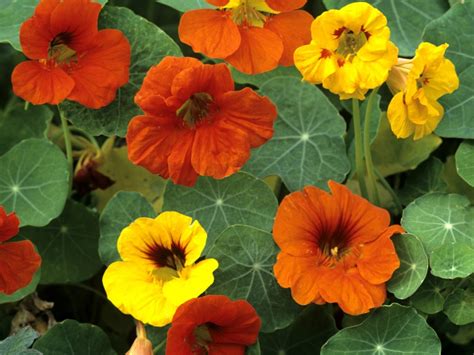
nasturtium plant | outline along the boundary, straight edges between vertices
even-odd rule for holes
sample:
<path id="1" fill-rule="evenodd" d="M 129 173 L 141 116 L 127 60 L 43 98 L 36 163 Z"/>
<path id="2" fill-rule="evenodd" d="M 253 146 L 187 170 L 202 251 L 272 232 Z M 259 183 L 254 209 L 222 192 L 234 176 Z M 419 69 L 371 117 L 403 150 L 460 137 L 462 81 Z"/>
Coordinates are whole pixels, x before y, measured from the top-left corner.
<path id="1" fill-rule="evenodd" d="M 0 0 L 0 317 L 0 354 L 77 354 L 190 355 L 195 353 L 256 355 L 277 354 L 471 354 L 474 350 L 474 25 L 474 0 Z"/>

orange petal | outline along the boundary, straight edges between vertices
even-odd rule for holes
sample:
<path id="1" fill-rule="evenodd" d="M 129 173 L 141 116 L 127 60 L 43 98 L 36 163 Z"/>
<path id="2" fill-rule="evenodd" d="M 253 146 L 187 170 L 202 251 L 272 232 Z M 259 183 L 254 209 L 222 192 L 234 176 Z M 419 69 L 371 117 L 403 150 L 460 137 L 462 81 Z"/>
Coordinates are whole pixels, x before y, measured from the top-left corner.
<path id="1" fill-rule="evenodd" d="M 0 245 L 0 292 L 7 294 L 11 294 L 20 289 L 27 286 L 31 281 L 35 272 L 37 271 L 41 263 L 41 258 L 37 253 L 31 241 L 25 240 L 23 241 L 6 243 Z"/>
<path id="2" fill-rule="evenodd" d="M 193 152 L 193 143 L 195 139 L 195 132 L 191 130 L 181 130 L 179 137 L 179 141 L 174 145 L 168 158 L 168 162 L 170 177 L 175 184 L 179 184 L 187 186 L 192 186 L 196 183 L 198 176 L 191 163 L 191 159 Z"/>
<path id="3" fill-rule="evenodd" d="M 8 240 L 12 238 L 18 234 L 19 230 L 19 220 L 14 213 L 7 215 L 3 207 L 0 206 L 0 243 Z"/>
<path id="4" fill-rule="evenodd" d="M 38 20 L 39 19 L 30 18 L 21 25 L 20 32 L 20 41 L 23 53 L 30 59 L 43 59 L 48 57 L 48 52 L 50 43 L 54 36 L 50 31 L 48 26 L 44 23 Z"/>
<path id="5" fill-rule="evenodd" d="M 181 18 L 179 25 L 179 36 L 181 41 L 191 46 L 195 52 L 199 52 L 214 58 L 224 58 L 232 54 L 239 48 L 241 41 L 241 37 L 237 25 L 230 19 L 230 13 L 222 11 L 201 9 L 203 10 L 194 10 L 184 13 Z"/>
<path id="6" fill-rule="evenodd" d="M 236 128 L 245 130 L 248 136 L 252 148 L 257 147 L 263 144 L 273 136 L 273 125 L 276 119 L 277 115 L 276 107 L 268 98 L 260 96 L 256 92 L 249 88 L 242 89 L 244 90 L 228 92 L 216 98 L 216 102 L 218 105 L 223 118 L 230 124 L 235 126 Z"/>
<path id="7" fill-rule="evenodd" d="M 306 4 L 307 0 L 266 0 L 266 2 L 270 8 L 277 11 L 284 12 L 290 11 L 298 9 L 302 7 Z"/>
<path id="8" fill-rule="evenodd" d="M 246 132 L 232 125 L 228 124 L 220 118 L 216 117 L 211 124 L 204 123 L 197 128 L 192 155 L 192 165 L 199 175 L 208 176 L 218 179 L 224 178 L 240 170 L 250 156 L 250 144 Z"/>
<path id="9" fill-rule="evenodd" d="M 214 97 L 229 91 L 234 91 L 234 83 L 230 71 L 226 65 L 221 63 L 222 64 L 210 65 L 203 65 L 186 69 L 177 74 L 173 81 L 171 91 L 173 96 L 175 96 L 179 99 L 185 101 L 192 95 L 196 93 L 207 93 Z"/>
<path id="10" fill-rule="evenodd" d="M 77 66 L 74 67 L 71 75 L 76 84 L 68 99 L 76 101 L 89 108 L 97 109 L 105 106 L 111 103 L 115 98 L 117 89 L 128 82 L 131 51 L 129 42 L 122 32 L 111 29 L 100 31 L 96 37 L 95 45 L 88 50 L 87 54 L 80 58 Z"/>
<path id="11" fill-rule="evenodd" d="M 164 98 L 171 96 L 171 87 L 174 79 L 177 74 L 186 69 L 202 66 L 202 63 L 197 59 L 189 57 L 177 57 L 167 56 L 157 65 L 149 69 L 143 82 L 142 86 L 135 97 L 135 103 L 145 110 L 142 106 L 147 98 L 153 96 L 161 96 Z"/>
<path id="12" fill-rule="evenodd" d="M 294 53 L 297 48 L 309 43 L 311 40 L 311 25 L 313 18 L 308 12 L 299 10 L 286 13 L 282 13 L 271 17 L 265 24 L 265 28 L 277 33 L 280 37 L 283 43 L 284 49 L 279 64 L 285 66 L 289 66 L 294 64 Z"/>
<path id="13" fill-rule="evenodd" d="M 386 282 L 391 278 L 394 271 L 399 268 L 400 262 L 393 243 L 390 238 L 394 233 L 403 233 L 404 231 L 399 225 L 394 225 L 389 227 L 377 241 L 364 245 L 361 249 L 361 254 L 357 263 L 357 267 L 361 276 L 371 284 L 380 284 Z"/>
<path id="14" fill-rule="evenodd" d="M 283 54 L 283 44 L 281 38 L 275 33 L 267 29 L 255 27 L 239 27 L 241 38 L 241 43 L 239 48 L 231 55 L 224 59 L 238 70 L 247 74 L 256 74 L 265 72 L 276 68 Z"/>
<path id="15" fill-rule="evenodd" d="M 75 84 L 73 79 L 60 68 L 53 66 L 49 67 L 36 61 L 27 61 L 21 63 L 16 66 L 12 74 L 12 78 L 13 90 L 16 95 L 29 102 L 36 105 L 47 104 L 56 105 L 60 103 L 70 94 L 73 89 Z"/>

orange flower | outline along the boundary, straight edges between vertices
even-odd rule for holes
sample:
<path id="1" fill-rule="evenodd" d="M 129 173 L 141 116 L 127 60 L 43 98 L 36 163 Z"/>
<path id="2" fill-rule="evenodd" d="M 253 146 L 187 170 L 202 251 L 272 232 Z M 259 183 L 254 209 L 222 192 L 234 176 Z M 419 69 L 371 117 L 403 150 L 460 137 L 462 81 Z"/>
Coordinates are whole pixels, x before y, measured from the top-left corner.
<path id="1" fill-rule="evenodd" d="M 320 189 L 310 186 L 299 192 L 292 193 L 285 198 L 278 210 L 274 227 L 274 239 L 282 251 L 278 255 L 274 270 L 278 283 L 285 288 L 291 288 L 292 296 L 297 303 L 303 305 L 311 303 L 338 303 L 344 312 L 354 315 L 366 313 L 372 308 L 381 306 L 386 298 L 386 289 L 385 282 L 391 278 L 392 274 L 399 266 L 399 260 L 390 237 L 394 234 L 405 232 L 399 225 L 390 225 L 390 217 L 387 211 L 372 205 L 366 200 L 350 192 L 348 188 L 330 180 L 329 185 L 332 195 Z"/>
<path id="2" fill-rule="evenodd" d="M 32 280 L 34 274 L 38 269 L 41 263 L 41 258 L 37 253 L 31 241 L 26 240 L 15 242 L 4 243 L 19 233 L 19 221 L 14 213 L 7 215 L 4 209 L 0 205 L 0 293 L 11 294 L 20 289 L 27 286 Z"/>
<path id="3" fill-rule="evenodd" d="M 117 89 L 128 82 L 130 59 L 130 45 L 125 36 L 119 30 L 109 29 L 98 31 L 98 17 L 102 6 L 90 0 L 41 0 L 37 6 L 34 15 L 22 24 L 20 31 L 20 41 L 24 53 L 30 60 L 19 64 L 14 70 L 12 76 L 13 90 L 16 95 L 34 104 L 58 104 L 67 99 L 78 102 L 87 107 L 96 109 L 107 105 L 115 99 Z"/>
<path id="4" fill-rule="evenodd" d="M 132 162 L 166 178 L 170 178 L 176 183 L 191 186 L 196 182 L 198 175 L 209 176 L 219 179 L 224 178 L 238 171 L 250 157 L 250 148 L 258 147 L 273 136 L 273 124 L 276 117 L 276 109 L 269 99 L 259 95 L 249 88 L 234 92 L 234 84 L 229 70 L 225 64 L 205 65 L 193 58 L 166 57 L 161 63 L 149 70 L 140 89 L 135 98 L 135 102 L 143 109 L 146 115 L 134 117 L 128 127 L 127 138 L 129 158 Z"/>
<path id="5" fill-rule="evenodd" d="M 265 72 L 275 68 L 279 65 L 288 66 L 293 65 L 293 52 L 299 47 L 311 41 L 310 29 L 313 18 L 309 13 L 298 9 L 305 5 L 306 0 L 206 0 L 211 4 L 220 8 L 218 9 L 205 9 L 189 11 L 182 16 L 179 26 L 179 35 L 181 41 L 191 46 L 195 52 L 200 52 L 210 57 L 224 59 L 240 71 L 249 74 L 255 74 Z"/>

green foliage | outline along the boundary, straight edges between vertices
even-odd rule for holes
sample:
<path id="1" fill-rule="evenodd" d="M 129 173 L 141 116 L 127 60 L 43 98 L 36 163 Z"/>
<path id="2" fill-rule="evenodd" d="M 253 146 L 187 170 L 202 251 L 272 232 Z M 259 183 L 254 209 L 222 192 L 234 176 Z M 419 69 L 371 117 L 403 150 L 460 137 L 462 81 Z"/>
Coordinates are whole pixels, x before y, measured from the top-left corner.
<path id="1" fill-rule="evenodd" d="M 432 355 L 441 353 L 441 345 L 436 333 L 414 309 L 396 304 L 388 306 L 384 306 L 375 310 L 368 318 L 359 325 L 343 329 L 328 340 L 321 350 L 321 355 L 346 354 L 362 355 L 364 354 L 381 353 L 391 355 L 403 353 L 405 354 Z"/>
<path id="2" fill-rule="evenodd" d="M 178 46 L 168 35 L 155 25 L 126 8 L 107 6 L 101 13 L 99 21 L 99 27 L 120 29 L 130 41 L 132 52 L 129 83 L 117 91 L 116 99 L 108 106 L 99 110 L 88 109 L 74 102 L 66 102 L 60 106 L 65 112 L 66 117 L 79 127 L 94 135 L 112 135 L 125 136 L 129 121 L 135 116 L 140 114 L 141 110 L 134 102 L 134 96 L 140 87 L 145 76 L 150 67 L 159 63 L 162 58 L 169 55 L 174 56 L 181 56 L 181 52 Z"/>
<path id="3" fill-rule="evenodd" d="M 387 289 L 395 295 L 399 299 L 405 299 L 412 295 L 420 286 L 423 282 L 427 274 L 428 268 L 428 258 L 424 250 L 423 244 L 421 242 L 416 236 L 408 234 L 394 236 L 392 239 L 395 245 L 400 261 L 400 268 L 396 270 L 394 274 L 387 285 Z"/>
<path id="4" fill-rule="evenodd" d="M 464 141 L 460 146 L 456 154 L 456 166 L 460 176 L 470 185 L 474 187 L 474 141 Z"/>
<path id="5" fill-rule="evenodd" d="M 253 305 L 262 320 L 262 331 L 268 333 L 288 326 L 293 320 L 300 309 L 291 298 L 289 290 L 282 289 L 277 283 L 273 274 L 273 266 L 276 261 L 277 247 L 273 241 L 272 235 L 264 231 L 248 226 L 235 225 L 228 228 L 219 236 L 214 245 L 209 251 L 208 256 L 219 260 L 219 267 L 215 273 L 215 282 L 208 292 L 214 294 L 223 294 L 234 299 L 246 299 Z"/>
<path id="6" fill-rule="evenodd" d="M 461 289 L 456 289 L 447 299 L 444 306 L 444 312 L 453 323 L 459 325 L 465 325 L 474 322 L 474 289 L 469 289 L 465 290 Z"/>
<path id="7" fill-rule="evenodd" d="M 427 279 L 414 295 L 410 299 L 411 304 L 420 311 L 427 314 L 434 314 L 443 310 L 444 305 L 447 295 L 452 291 L 452 281 L 446 280 L 429 275 L 428 275 Z"/>
<path id="8" fill-rule="evenodd" d="M 185 0 L 187 1 L 179 0 L 156 0 L 157 2 L 171 7 L 179 11 L 183 12 L 196 9 L 209 8 L 213 7 L 204 0 Z"/>
<path id="9" fill-rule="evenodd" d="M 29 348 L 33 343 L 36 338 L 38 337 L 38 333 L 30 327 L 27 327 L 22 329 L 17 333 L 11 336 L 0 342 L 0 354 L 5 355 L 40 355 L 43 354 L 36 350 L 30 349 Z"/>
<path id="10" fill-rule="evenodd" d="M 82 324 L 73 320 L 65 320 L 51 328 L 46 334 L 36 341 L 33 348 L 45 354 L 56 355 L 70 354 L 91 355 L 116 355 L 116 353 L 112 348 L 109 340 L 104 332 L 97 326 L 90 324 Z"/>
<path id="11" fill-rule="evenodd" d="M 25 227 L 21 231 L 21 235 L 33 241 L 37 247 L 42 259 L 42 268 L 41 283 L 45 284 L 58 283 L 70 283 L 79 282 L 88 279 L 98 272 L 102 265 L 99 259 L 98 252 L 99 227 L 97 215 L 81 204 L 70 200 L 66 205 L 63 213 L 44 228 Z"/>
<path id="12" fill-rule="evenodd" d="M 241 172 L 222 180 L 217 180 L 205 177 L 201 177 L 193 188 L 189 188 L 173 184 L 169 181 L 164 196 L 163 211 L 177 211 L 197 219 L 207 231 L 208 235 L 206 251 L 213 245 L 218 235 L 231 225 L 240 224 L 254 226 L 266 231 L 271 231 L 277 206 L 277 201 L 273 193 L 265 183 L 249 174 Z"/>
<path id="13" fill-rule="evenodd" d="M 68 192 L 68 185 L 69 175 L 67 162 L 61 150 L 47 140 L 39 139 L 28 139 L 20 142 L 0 158 L 0 203 L 9 211 L 15 211 L 19 218 L 22 226 L 35 226 L 39 227 L 47 225 L 53 219 L 60 215 L 64 207 Z"/>
<path id="14" fill-rule="evenodd" d="M 141 194 L 134 192 L 119 192 L 108 203 L 101 215 L 100 220 L 99 254 L 102 262 L 106 265 L 108 265 L 115 261 L 119 261 L 120 257 L 117 250 L 117 241 L 120 235 L 121 231 L 139 217 L 147 217 L 154 218 L 156 213 L 151 205 Z"/>
<path id="15" fill-rule="evenodd" d="M 278 118 L 274 127 L 275 132 L 273 138 L 263 146 L 255 150 L 245 169 L 259 177 L 274 175 L 279 175 L 290 191 L 298 190 L 309 184 L 327 188 L 327 180 L 342 181 L 348 172 L 350 167 L 345 151 L 343 136 L 345 131 L 345 122 L 331 103 L 319 89 L 295 78 L 285 77 L 277 77 L 268 81 L 260 87 L 260 93 L 269 97 L 276 105 L 278 109 Z"/>

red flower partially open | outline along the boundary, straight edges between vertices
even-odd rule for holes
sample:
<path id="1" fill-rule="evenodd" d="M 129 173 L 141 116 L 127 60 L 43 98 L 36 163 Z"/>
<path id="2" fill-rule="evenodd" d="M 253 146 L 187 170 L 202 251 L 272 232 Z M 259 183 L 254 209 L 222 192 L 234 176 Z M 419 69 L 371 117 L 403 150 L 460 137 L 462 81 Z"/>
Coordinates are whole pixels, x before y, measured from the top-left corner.
<path id="1" fill-rule="evenodd" d="M 41 258 L 37 253 L 31 241 L 25 240 L 24 241 L 4 243 L 19 233 L 19 221 L 14 213 L 7 215 L 4 209 L 0 205 L 0 293 L 11 294 L 20 289 L 28 285 L 31 281 L 35 272 L 37 271 L 41 263 Z"/>
<path id="2" fill-rule="evenodd" d="M 171 178 L 175 183 L 192 186 L 199 175 L 222 179 L 238 171 L 250 157 L 250 149 L 260 146 L 273 136 L 273 122 L 277 115 L 275 107 L 269 99 L 261 96 L 249 88 L 234 92 L 234 84 L 229 70 L 225 64 L 205 65 L 193 58 L 166 57 L 156 66 L 150 69 L 145 78 L 142 86 L 134 100 L 146 114 L 133 118 L 129 125 L 127 135 L 129 159 L 135 164 L 140 165 L 165 178 Z"/>
<path id="3" fill-rule="evenodd" d="M 311 41 L 310 29 L 313 18 L 308 12 L 298 9 L 305 5 L 306 0 L 207 0 L 211 5 L 218 6 L 220 9 L 203 9 L 186 12 L 182 17 L 179 26 L 179 32 L 180 40 L 192 47 L 194 51 L 202 53 L 209 57 L 224 59 L 240 71 L 249 74 L 256 74 L 274 69 L 279 65 L 288 66 L 293 65 L 293 52 L 299 47 Z"/>
<path id="4" fill-rule="evenodd" d="M 243 355 L 247 346 L 256 343 L 261 325 L 261 321 L 253 307 L 247 302 L 243 300 L 232 301 L 228 297 L 220 295 L 210 295 L 199 298 L 193 299 L 185 303 L 178 308 L 173 318 L 172 325 L 168 332 L 166 351 L 167 355 L 179 354 L 184 355 L 206 354 L 213 355 Z"/>
<path id="5" fill-rule="evenodd" d="M 353 193 L 343 185 L 330 181 L 329 184 L 332 194 L 312 186 L 307 186 L 302 192 L 295 192 L 285 197 L 277 212 L 273 232 L 275 241 L 282 251 L 278 255 L 274 270 L 278 283 L 285 288 L 291 288 L 292 297 L 298 304 L 305 305 L 312 303 L 338 303 L 344 312 L 354 315 L 366 313 L 372 308 L 381 306 L 386 298 L 386 283 L 400 264 L 391 237 L 395 234 L 405 232 L 400 225 L 390 225 L 390 216 L 388 211 L 370 204 L 368 201 Z"/>
<path id="6" fill-rule="evenodd" d="M 66 99 L 78 102 L 87 107 L 96 109 L 107 105 L 115 99 L 117 89 L 128 82 L 130 61 L 130 45 L 123 33 L 114 29 L 98 30 L 98 17 L 102 6 L 91 0 L 41 0 L 37 6 L 34 15 L 22 24 L 20 31 L 20 40 L 23 52 L 30 60 L 18 64 L 12 74 L 13 91 L 18 96 L 34 104 L 58 104 Z"/>

